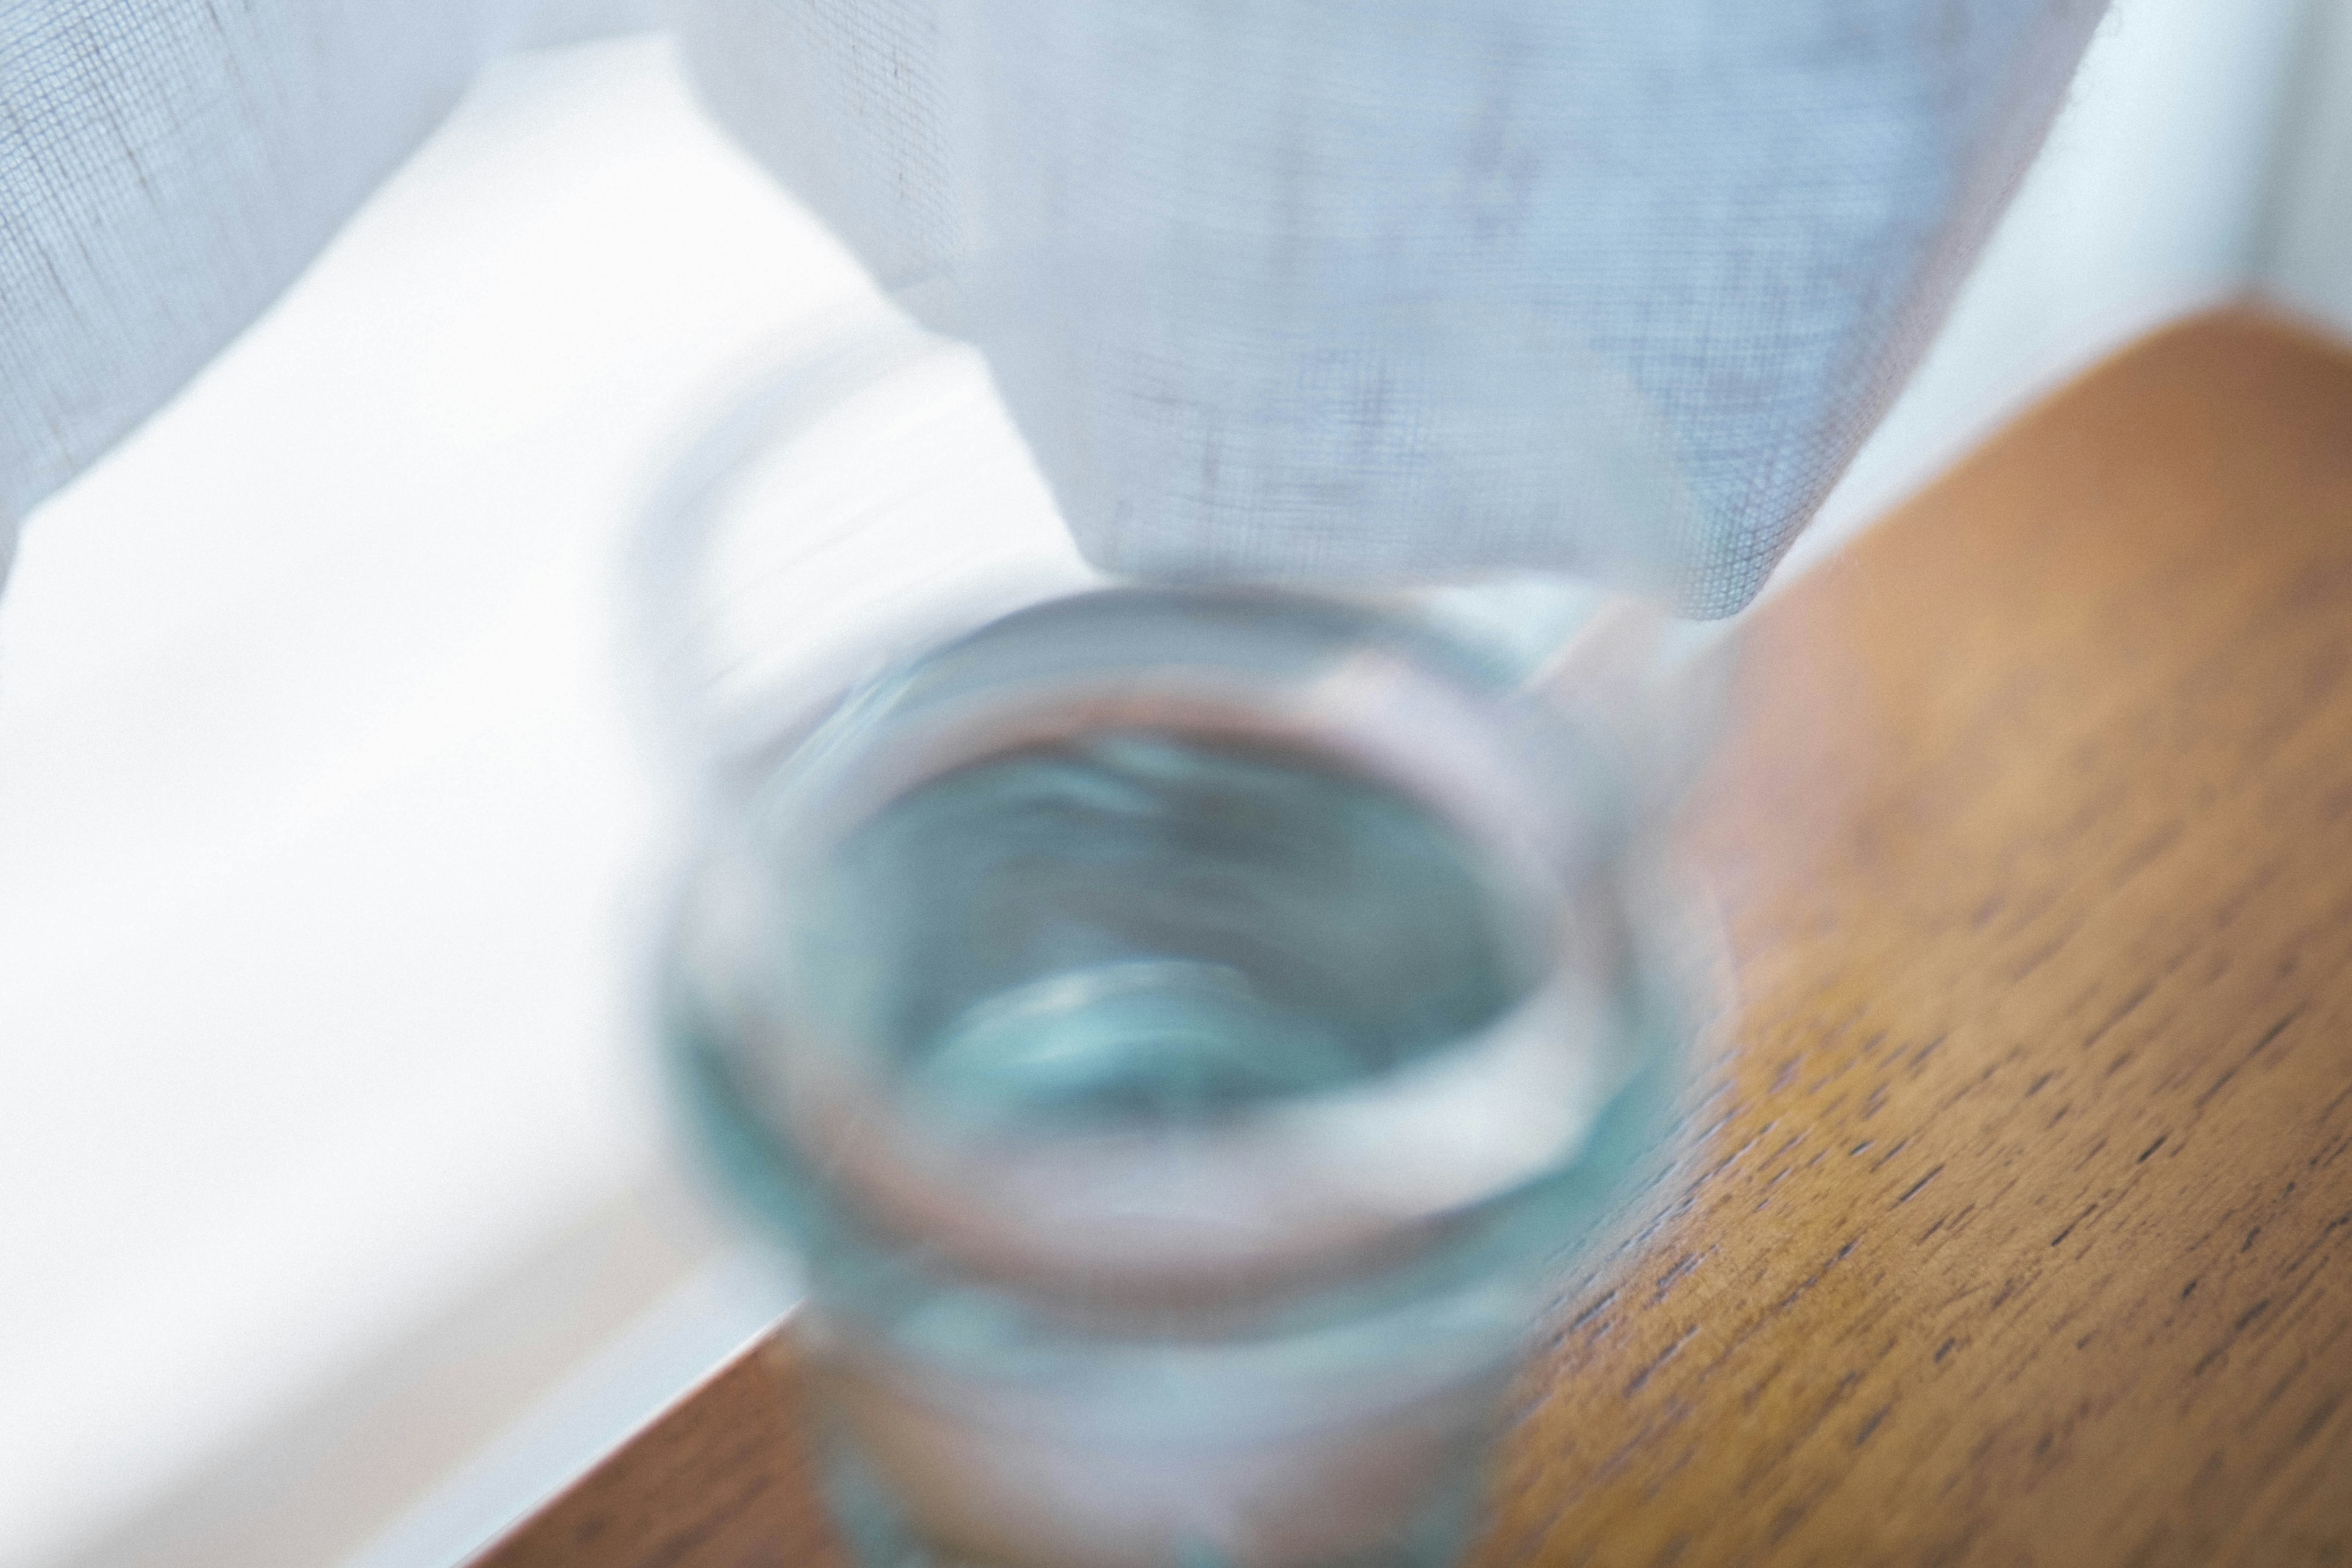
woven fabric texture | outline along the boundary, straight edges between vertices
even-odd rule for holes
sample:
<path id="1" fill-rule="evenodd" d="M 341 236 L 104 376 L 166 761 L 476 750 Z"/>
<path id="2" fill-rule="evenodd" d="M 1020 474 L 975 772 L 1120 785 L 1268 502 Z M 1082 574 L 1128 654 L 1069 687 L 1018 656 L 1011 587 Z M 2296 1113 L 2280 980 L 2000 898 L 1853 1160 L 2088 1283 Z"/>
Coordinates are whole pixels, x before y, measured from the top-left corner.
<path id="1" fill-rule="evenodd" d="M 919 320 L 977 341 L 1081 544 L 1100 565 L 1144 576 L 1315 582 L 1423 580 L 1529 567 L 1667 591 L 1694 614 L 1725 614 L 1750 597 L 1900 385 L 2052 117 L 2103 0 L 670 0 L 668 13 L 712 110 L 844 236 Z M 522 0 L 0 0 L 0 531 L 183 384 L 288 283 L 357 203 L 437 121 L 486 53 L 519 33 Z"/>
<path id="2" fill-rule="evenodd" d="M 921 320 L 977 340 L 1082 545 L 1100 565 L 1142 575 L 1319 581 L 1438 578 L 1509 568 L 1555 569 L 1672 592 L 1690 612 L 1720 615 L 1746 603 L 1893 397 L 2043 133 L 2102 8 L 2101 0 L 1372 0 L 1000 5 L 978 0 L 687 0 L 674 8 L 707 100 L 744 142 L 844 235 Z"/>
<path id="3" fill-rule="evenodd" d="M 159 405 L 282 291 L 359 202 L 446 114 L 499 35 L 497 7 L 475 0 L 0 0 L 0 519 L 19 518 Z"/>

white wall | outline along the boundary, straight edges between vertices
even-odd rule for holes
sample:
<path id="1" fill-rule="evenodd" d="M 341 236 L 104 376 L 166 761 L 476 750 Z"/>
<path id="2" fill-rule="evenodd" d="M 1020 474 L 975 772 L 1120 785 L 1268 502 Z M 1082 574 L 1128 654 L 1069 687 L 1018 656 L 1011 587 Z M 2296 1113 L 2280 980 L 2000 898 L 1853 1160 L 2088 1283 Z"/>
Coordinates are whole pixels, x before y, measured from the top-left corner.
<path id="1" fill-rule="evenodd" d="M 657 1170 L 662 1135 L 637 995 L 658 794 L 627 722 L 614 655 L 614 561 L 644 480 L 710 381 L 795 322 L 873 295 L 847 256 L 695 111 L 667 46 L 640 35 L 504 61 L 281 300 L 173 404 L 32 516 L 0 613 L 0 1565 L 312 1568 L 351 1550 L 553 1375 L 543 1349 L 578 1355 L 699 1256 L 606 1223 Z M 459 1368 L 428 1413 L 402 1405 L 418 1364 Z M 504 1353 L 483 1337 L 491 1318 L 513 1330 Z"/>
<path id="2" fill-rule="evenodd" d="M 2257 270 L 2263 292 L 2278 305 L 2352 338 L 2352 0 L 2313 0 L 2290 91 L 2292 132 L 2284 144 Z"/>

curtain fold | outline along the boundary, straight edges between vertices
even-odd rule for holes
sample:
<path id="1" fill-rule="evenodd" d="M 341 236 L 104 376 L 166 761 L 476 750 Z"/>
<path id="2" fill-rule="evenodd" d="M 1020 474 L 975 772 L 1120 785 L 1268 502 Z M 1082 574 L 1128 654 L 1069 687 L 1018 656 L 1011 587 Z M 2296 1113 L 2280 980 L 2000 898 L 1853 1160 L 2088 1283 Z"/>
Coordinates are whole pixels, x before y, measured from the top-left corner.
<path id="1" fill-rule="evenodd" d="M 1433 579 L 1530 567 L 1667 592 L 1689 613 L 1719 616 L 1746 603 L 1826 493 L 1915 363 L 2047 127 L 2102 9 L 2102 0 L 1384 0 L 999 5 L 967 0 L 673 0 L 693 70 L 714 113 L 851 244 L 918 318 L 980 343 L 1081 545 L 1101 566 L 1145 576 L 1326 582 Z"/>
<path id="2" fill-rule="evenodd" d="M 2056 108 L 2102 0 L 1358 0 L 1358 4 L 1099 0 L 670 0 L 667 12 L 713 112 L 843 236 L 918 319 L 978 342 L 1084 550 L 1107 568 L 1144 576 L 1320 583 L 1444 578 L 1526 567 L 1667 591 L 1693 614 L 1726 614 L 1750 597 L 1907 374 Z M 184 383 L 282 290 L 360 201 L 437 121 L 488 53 L 550 24 L 523 0 L 0 0 L 0 530 L 88 464 Z M 636 15 L 634 4 L 570 0 L 600 18 Z"/>
<path id="3" fill-rule="evenodd" d="M 512 5 L 488 0 L 0 0 L 0 534 L 167 399 L 283 291 L 354 207 L 438 122 L 511 23 Z"/>

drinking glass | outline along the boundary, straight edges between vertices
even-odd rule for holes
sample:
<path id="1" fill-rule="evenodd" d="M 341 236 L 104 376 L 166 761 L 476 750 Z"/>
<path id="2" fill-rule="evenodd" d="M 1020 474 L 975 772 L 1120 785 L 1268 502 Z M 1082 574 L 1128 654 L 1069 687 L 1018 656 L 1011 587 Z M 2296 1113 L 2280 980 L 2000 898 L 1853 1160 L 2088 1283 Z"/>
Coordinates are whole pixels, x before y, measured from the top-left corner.
<path id="1" fill-rule="evenodd" d="M 1656 616 L 1591 590 L 1541 584 L 1373 596 L 1108 582 L 1078 560 L 971 350 L 879 321 L 787 353 L 681 457 L 654 505 L 635 572 L 652 710 L 687 768 L 696 828 L 665 962 L 660 1036 L 688 1137 L 727 1197 L 797 1264 L 808 1295 L 798 1317 L 833 1510 L 862 1561 L 1008 1568 L 1289 1568 L 1451 1563 L 1469 1538 L 1486 1457 L 1531 1326 L 1660 1146 L 1693 1014 L 1688 984 L 1655 940 L 1643 852 L 1704 713 Z"/>

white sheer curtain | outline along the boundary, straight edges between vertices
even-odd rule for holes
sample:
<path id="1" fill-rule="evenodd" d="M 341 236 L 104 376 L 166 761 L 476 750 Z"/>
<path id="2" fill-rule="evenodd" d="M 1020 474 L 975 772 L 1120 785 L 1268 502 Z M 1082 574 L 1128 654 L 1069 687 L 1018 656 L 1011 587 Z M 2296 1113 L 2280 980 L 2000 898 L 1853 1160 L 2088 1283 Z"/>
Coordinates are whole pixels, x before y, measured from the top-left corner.
<path id="1" fill-rule="evenodd" d="M 483 0 L 0 0 L 0 517 L 17 518 L 104 451 L 193 375 L 291 281 L 342 220 L 445 115 L 495 42 L 501 19 Z"/>
<path id="2" fill-rule="evenodd" d="M 974 0 L 677 0 L 670 7 L 711 106 L 926 321 L 978 341 L 1082 545 L 1103 565 L 1146 574 L 1319 580 L 1452 576 L 1511 566 L 1568 571 L 1671 590 L 1694 613 L 1724 614 L 1749 597 L 1898 387 L 2050 119 L 2103 0 L 1659 0 L 1641 6 L 1548 0 L 1381 0 L 1376 4 L 981 5 Z M 289 282 L 353 205 L 436 122 L 487 54 L 566 21 L 513 0 L 0 0 L 0 520 L 20 518 L 168 397 Z M 578 25 L 628 18 L 635 5 L 580 5 Z"/>

